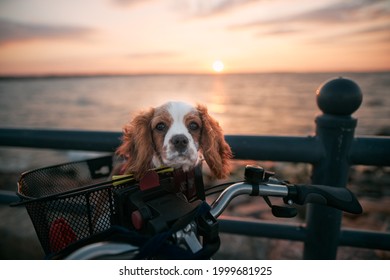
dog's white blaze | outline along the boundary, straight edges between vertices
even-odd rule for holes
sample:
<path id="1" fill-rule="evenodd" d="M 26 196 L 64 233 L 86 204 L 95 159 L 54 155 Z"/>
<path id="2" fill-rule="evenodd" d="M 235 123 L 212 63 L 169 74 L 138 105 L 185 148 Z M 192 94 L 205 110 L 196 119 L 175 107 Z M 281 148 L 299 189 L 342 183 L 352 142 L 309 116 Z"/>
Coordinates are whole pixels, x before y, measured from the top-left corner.
<path id="1" fill-rule="evenodd" d="M 191 134 L 189 133 L 185 123 L 185 116 L 190 113 L 194 111 L 194 109 L 191 105 L 181 102 L 170 102 L 165 105 L 167 110 L 171 116 L 173 121 L 165 136 L 164 143 L 164 149 L 166 152 L 165 164 L 170 165 L 181 165 L 184 170 L 193 167 L 197 163 L 198 159 L 198 155 L 197 146 Z M 188 147 L 185 158 L 179 156 L 179 154 L 173 147 L 170 143 L 170 140 L 176 135 L 185 135 L 188 139 Z"/>

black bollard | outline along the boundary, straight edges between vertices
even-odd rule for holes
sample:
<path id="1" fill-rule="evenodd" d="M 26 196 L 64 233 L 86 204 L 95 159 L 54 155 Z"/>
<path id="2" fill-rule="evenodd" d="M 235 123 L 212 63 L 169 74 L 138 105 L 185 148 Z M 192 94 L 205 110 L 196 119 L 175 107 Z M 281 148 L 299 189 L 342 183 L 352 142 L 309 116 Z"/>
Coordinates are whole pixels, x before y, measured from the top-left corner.
<path id="1" fill-rule="evenodd" d="M 312 179 L 312 184 L 327 185 L 337 187 L 346 187 L 348 179 L 348 174 L 350 165 L 349 160 L 349 155 L 357 122 L 358 121 L 350 116 L 358 109 L 362 102 L 362 94 L 360 88 L 354 81 L 343 78 L 336 78 L 321 85 L 317 91 L 317 103 L 323 114 L 316 118 L 316 136 L 322 145 L 323 149 L 323 155 L 320 161 L 313 164 Z M 316 204 L 309 204 L 307 217 L 306 221 L 307 225 L 307 237 L 305 242 L 303 259 L 336 259 L 339 240 L 342 212 L 339 210 L 325 206 Z"/>

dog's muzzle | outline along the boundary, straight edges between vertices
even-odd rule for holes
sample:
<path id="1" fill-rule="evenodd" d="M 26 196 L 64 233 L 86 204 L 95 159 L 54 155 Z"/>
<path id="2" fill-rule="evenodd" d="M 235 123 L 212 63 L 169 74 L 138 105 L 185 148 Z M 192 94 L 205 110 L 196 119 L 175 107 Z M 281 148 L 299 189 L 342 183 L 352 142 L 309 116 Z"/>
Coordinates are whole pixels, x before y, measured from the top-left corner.
<path id="1" fill-rule="evenodd" d="M 170 141 L 176 151 L 180 154 L 181 154 L 185 153 L 188 147 L 189 142 L 188 138 L 184 135 L 183 134 L 180 134 L 173 136 Z"/>

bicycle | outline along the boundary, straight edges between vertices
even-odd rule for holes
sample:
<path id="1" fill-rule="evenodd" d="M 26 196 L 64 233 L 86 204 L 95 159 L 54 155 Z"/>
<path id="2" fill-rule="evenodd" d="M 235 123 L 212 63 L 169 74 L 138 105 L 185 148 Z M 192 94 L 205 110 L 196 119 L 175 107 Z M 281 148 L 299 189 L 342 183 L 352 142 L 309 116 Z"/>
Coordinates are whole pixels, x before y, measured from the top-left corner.
<path id="1" fill-rule="evenodd" d="M 112 171 L 112 156 L 64 164 L 23 173 L 18 183 L 18 191 L 21 201 L 14 205 L 25 205 L 33 223 L 39 239 L 48 258 L 71 259 L 209 259 L 218 251 L 220 244 L 218 225 L 218 218 L 236 195 L 262 196 L 270 208 L 275 217 L 293 218 L 298 212 L 294 205 L 303 205 L 309 203 L 317 203 L 355 214 L 362 214 L 362 207 L 352 192 L 345 188 L 326 186 L 293 184 L 274 178 L 275 174 L 257 166 L 250 165 L 245 168 L 244 180 L 226 183 L 208 188 L 203 185 L 201 166 L 188 173 L 181 173 L 169 168 L 163 168 L 150 171 L 145 180 L 138 182 L 131 175 L 121 176 L 112 180 L 107 177 Z M 281 198 L 284 205 L 273 205 L 269 197 Z M 205 199 L 213 194 L 220 194 L 215 201 L 208 204 Z M 40 182 L 39 191 L 32 187 Z M 98 211 L 102 206 L 104 211 Z"/>

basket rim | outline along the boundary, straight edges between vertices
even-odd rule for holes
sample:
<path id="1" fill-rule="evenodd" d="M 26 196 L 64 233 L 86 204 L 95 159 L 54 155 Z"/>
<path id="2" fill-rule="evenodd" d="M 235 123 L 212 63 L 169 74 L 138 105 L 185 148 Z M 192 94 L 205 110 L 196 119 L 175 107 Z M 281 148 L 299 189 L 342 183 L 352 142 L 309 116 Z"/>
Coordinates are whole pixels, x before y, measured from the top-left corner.
<path id="1" fill-rule="evenodd" d="M 128 174 L 126 175 L 122 175 L 118 178 L 104 181 L 75 188 L 68 191 L 53 194 L 39 197 L 33 197 L 24 195 L 19 192 L 19 188 L 17 194 L 21 200 L 21 201 L 13 203 L 12 206 L 17 206 L 24 205 L 36 202 L 40 202 L 49 201 L 53 200 L 66 198 L 78 194 L 82 194 L 88 191 L 97 191 L 101 189 L 104 189 L 121 185 L 128 185 L 130 182 L 132 185 L 127 187 L 138 187 L 137 181 L 134 176 L 134 174 Z M 163 167 L 155 170 L 164 170 L 167 168 Z M 62 166 L 61 164 L 56 166 Z M 20 183 L 18 181 L 18 186 Z"/>
<path id="2" fill-rule="evenodd" d="M 27 170 L 21 173 L 17 183 L 18 188 L 17 190 L 17 194 L 26 197 L 31 197 L 22 194 L 21 190 L 23 186 L 22 186 L 21 182 L 25 177 L 30 175 L 36 172 L 46 170 L 50 170 L 61 167 L 71 165 L 84 163 L 94 161 L 106 159 L 112 159 L 112 155 L 107 155 L 105 156 L 81 160 L 68 162 L 65 162 L 53 165 L 35 168 L 33 169 Z"/>
<path id="3" fill-rule="evenodd" d="M 34 197 L 23 194 L 22 190 L 23 188 L 22 182 L 25 177 L 36 172 L 44 170 L 49 170 L 69 165 L 89 162 L 97 160 L 112 159 L 112 155 L 107 155 L 101 157 L 69 162 L 43 167 L 33 169 L 22 172 L 20 177 L 17 183 L 18 189 L 16 193 L 20 200 L 20 201 L 12 203 L 11 206 L 17 206 L 24 205 L 36 202 L 42 202 L 49 201 L 66 198 L 77 194 L 81 194 L 92 191 L 99 191 L 97 190 L 113 187 L 120 185 L 128 185 L 128 187 L 134 187 L 138 186 L 137 181 L 134 176 L 134 174 L 128 174 L 120 175 L 116 178 L 112 177 L 108 180 L 106 180 L 87 185 L 74 188 L 63 192 L 55 193 L 38 197 Z M 159 173 L 172 172 L 172 167 L 162 166 L 157 168 L 151 169 Z"/>
<path id="4" fill-rule="evenodd" d="M 112 155 L 107 155 L 105 156 L 104 156 L 92 158 L 81 160 L 66 162 L 61 163 L 48 166 L 45 166 L 31 169 L 24 171 L 21 173 L 19 181 L 24 177 L 34 172 L 35 172 L 47 169 L 52 169 L 68 165 L 83 163 L 91 161 L 95 161 L 104 159 L 108 158 L 107 159 L 111 158 L 112 160 Z"/>
<path id="5" fill-rule="evenodd" d="M 84 186 L 67 191 L 44 196 L 40 197 L 36 197 L 36 198 L 24 195 L 18 192 L 17 194 L 21 200 L 12 204 L 12 206 L 17 206 L 24 205 L 37 202 L 42 202 L 66 198 L 73 195 L 80 193 L 81 194 L 85 193 L 88 191 L 97 191 L 101 189 L 111 188 L 116 183 L 127 179 L 126 184 L 130 182 L 136 182 L 133 175 L 131 174 L 128 176 L 113 180 L 104 181 Z M 134 187 L 138 185 L 134 184 Z"/>

